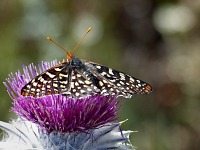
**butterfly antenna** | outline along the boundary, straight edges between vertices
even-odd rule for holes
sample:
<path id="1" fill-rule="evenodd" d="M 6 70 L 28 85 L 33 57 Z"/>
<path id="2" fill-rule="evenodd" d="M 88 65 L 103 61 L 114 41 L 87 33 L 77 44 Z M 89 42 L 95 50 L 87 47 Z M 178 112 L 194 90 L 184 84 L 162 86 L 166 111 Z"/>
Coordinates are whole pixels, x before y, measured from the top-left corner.
<path id="1" fill-rule="evenodd" d="M 53 43 L 57 46 L 62 50 L 65 51 L 67 56 L 71 58 L 71 56 L 68 51 L 61 46 L 52 39 L 49 37 L 47 37 L 47 41 L 48 40 Z"/>
<path id="2" fill-rule="evenodd" d="M 92 28 L 90 27 L 89 27 L 85 34 L 84 34 L 82 38 L 78 43 L 74 49 L 73 48 L 72 52 L 69 52 L 73 54 L 74 52 L 79 46 L 84 39 L 86 35 L 90 32 Z"/>

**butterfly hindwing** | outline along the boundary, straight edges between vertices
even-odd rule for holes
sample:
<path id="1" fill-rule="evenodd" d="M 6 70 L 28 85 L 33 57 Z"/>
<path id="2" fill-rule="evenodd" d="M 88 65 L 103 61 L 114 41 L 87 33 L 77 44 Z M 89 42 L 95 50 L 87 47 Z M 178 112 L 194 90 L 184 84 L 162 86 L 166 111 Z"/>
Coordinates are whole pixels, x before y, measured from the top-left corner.
<path id="1" fill-rule="evenodd" d="M 91 95 L 93 95 L 97 93 L 100 93 L 100 90 L 98 88 L 94 83 L 94 81 L 90 79 L 91 78 L 85 76 L 80 70 L 75 69 L 72 74 L 71 79 L 70 85 L 71 97 L 79 98 L 84 97 Z M 66 94 L 64 93 L 63 93 L 64 95 Z"/>

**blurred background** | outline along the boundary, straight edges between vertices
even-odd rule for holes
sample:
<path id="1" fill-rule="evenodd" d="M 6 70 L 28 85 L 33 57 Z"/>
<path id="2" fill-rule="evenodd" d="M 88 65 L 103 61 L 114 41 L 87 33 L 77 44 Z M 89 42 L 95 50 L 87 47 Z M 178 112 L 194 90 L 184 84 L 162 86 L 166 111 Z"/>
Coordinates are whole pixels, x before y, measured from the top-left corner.
<path id="1" fill-rule="evenodd" d="M 131 142 L 139 150 L 200 150 L 200 68 L 200 5 L 200 0 L 114 0 L 106 1 L 78 0 L 74 1 L 64 0 L 57 1 L 37 0 L 20 0 L 16 1 L 0 0 L 0 91 L 1 95 L 0 104 L 0 120 L 7 121 L 15 117 L 13 113 L 9 111 L 12 103 L 3 84 L 9 73 L 21 70 L 23 64 L 27 65 L 31 63 L 37 64 L 40 61 L 51 61 L 55 59 L 62 60 L 65 58 L 65 54 L 56 46 L 45 39 L 48 35 L 67 49 L 73 49 L 90 25 L 93 28 L 79 48 L 76 52 L 76 56 L 80 58 L 90 60 L 122 71 L 134 76 L 147 82 L 153 87 L 154 91 L 148 95 L 135 95 L 130 99 L 126 100 L 122 110 L 119 115 L 119 121 L 130 119 L 122 125 L 123 130 L 133 130 L 139 132 L 134 132 L 131 136 Z"/>

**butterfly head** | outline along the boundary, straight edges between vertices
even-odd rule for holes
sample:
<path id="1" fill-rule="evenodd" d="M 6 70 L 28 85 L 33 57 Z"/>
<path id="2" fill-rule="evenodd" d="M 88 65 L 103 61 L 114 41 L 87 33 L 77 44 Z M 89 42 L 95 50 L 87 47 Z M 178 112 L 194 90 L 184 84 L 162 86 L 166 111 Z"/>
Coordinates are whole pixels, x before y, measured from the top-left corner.
<path id="1" fill-rule="evenodd" d="M 70 52 L 66 51 L 66 58 L 67 62 L 69 62 L 76 56 L 74 56 L 72 51 L 68 51 Z"/>
<path id="2" fill-rule="evenodd" d="M 83 65 L 82 61 L 78 58 L 76 58 L 74 57 L 71 61 L 70 63 L 72 67 L 76 67 L 77 68 L 82 66 Z"/>

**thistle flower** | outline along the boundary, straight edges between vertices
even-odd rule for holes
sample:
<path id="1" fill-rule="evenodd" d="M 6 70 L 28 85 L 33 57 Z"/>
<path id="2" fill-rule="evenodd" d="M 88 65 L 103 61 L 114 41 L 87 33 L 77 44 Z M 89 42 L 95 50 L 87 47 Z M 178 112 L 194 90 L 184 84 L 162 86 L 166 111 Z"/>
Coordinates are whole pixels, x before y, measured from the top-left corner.
<path id="1" fill-rule="evenodd" d="M 13 105 L 12 109 L 19 117 L 24 119 L 17 122 L 26 126 L 25 122 L 30 121 L 29 124 L 35 124 L 39 132 L 33 131 L 35 135 L 42 145 L 43 149 L 106 149 L 110 148 L 115 149 L 130 149 L 131 146 L 127 144 L 128 138 L 130 132 L 119 132 L 118 129 L 121 123 L 116 123 L 112 124 L 111 122 L 116 121 L 118 117 L 116 117 L 119 107 L 117 106 L 120 100 L 117 100 L 117 96 L 110 96 L 112 95 L 104 96 L 98 95 L 98 94 L 84 98 L 79 99 L 69 98 L 65 96 L 59 95 L 51 95 L 45 96 L 38 98 L 21 96 L 21 90 L 30 80 L 34 78 L 39 74 L 51 67 L 57 64 L 57 60 L 50 63 L 43 62 L 38 64 L 38 68 L 32 64 L 28 66 L 23 66 L 23 74 L 19 71 L 14 74 L 10 74 L 8 80 L 7 78 L 7 83 L 4 83 L 10 96 L 13 101 Z M 0 127 L 8 133 L 11 129 L 5 126 L 0 123 Z M 13 129 L 18 128 L 17 126 L 12 126 Z M 19 131 L 25 135 L 24 131 Z M 13 134 L 18 136 L 20 134 Z M 27 138 L 29 137 L 27 134 Z"/>

